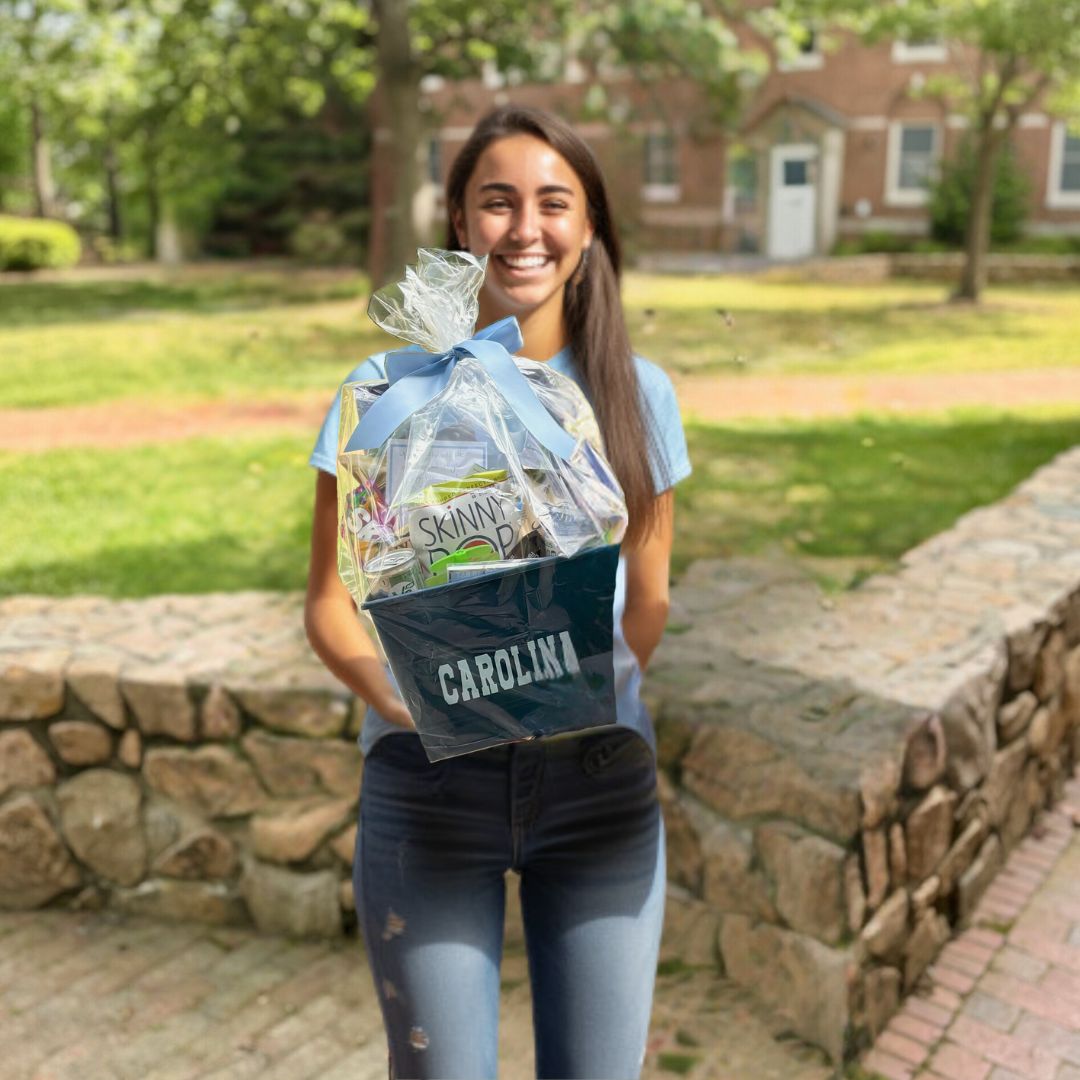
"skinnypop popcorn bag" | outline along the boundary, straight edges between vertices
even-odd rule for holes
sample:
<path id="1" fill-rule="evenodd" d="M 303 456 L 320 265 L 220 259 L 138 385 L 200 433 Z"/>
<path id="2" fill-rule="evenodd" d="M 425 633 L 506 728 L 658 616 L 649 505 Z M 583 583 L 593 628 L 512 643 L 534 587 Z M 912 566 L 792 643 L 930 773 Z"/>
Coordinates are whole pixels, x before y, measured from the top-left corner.
<path id="1" fill-rule="evenodd" d="M 604 456 L 598 426 L 586 398 L 574 382 L 543 364 L 514 356 L 523 340 L 512 317 L 473 333 L 486 261 L 465 253 L 422 249 L 404 281 L 374 294 L 368 310 L 374 322 L 413 346 L 385 354 L 385 380 L 346 384 L 342 389 L 338 463 L 339 572 L 359 606 L 367 611 L 429 757 L 433 761 L 494 745 L 615 722 L 612 659 L 612 609 L 619 545 L 627 523 L 620 487 Z"/>

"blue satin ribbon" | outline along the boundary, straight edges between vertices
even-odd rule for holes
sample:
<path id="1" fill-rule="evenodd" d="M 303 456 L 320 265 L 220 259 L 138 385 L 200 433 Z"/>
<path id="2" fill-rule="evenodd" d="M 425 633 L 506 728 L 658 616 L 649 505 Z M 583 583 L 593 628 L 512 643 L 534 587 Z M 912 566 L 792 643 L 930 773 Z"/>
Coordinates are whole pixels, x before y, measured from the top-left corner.
<path id="1" fill-rule="evenodd" d="M 389 387 L 369 408 L 351 435 L 345 447 L 346 452 L 374 449 L 384 444 L 408 417 L 429 402 L 446 387 L 457 362 L 466 356 L 479 359 L 524 427 L 545 447 L 561 459 L 570 459 L 576 445 L 575 440 L 558 424 L 540 401 L 511 356 L 523 346 L 523 340 L 516 318 L 508 317 L 491 324 L 443 354 L 434 354 L 416 350 L 400 350 L 387 353 L 385 364 Z"/>

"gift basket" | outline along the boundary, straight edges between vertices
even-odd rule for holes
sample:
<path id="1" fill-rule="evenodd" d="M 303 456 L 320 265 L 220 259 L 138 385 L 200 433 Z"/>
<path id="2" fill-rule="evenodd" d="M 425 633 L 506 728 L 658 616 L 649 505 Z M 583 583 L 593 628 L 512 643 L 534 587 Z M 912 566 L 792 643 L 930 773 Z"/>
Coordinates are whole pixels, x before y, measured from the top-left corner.
<path id="1" fill-rule="evenodd" d="M 612 611 L 619 544 L 627 523 L 622 491 L 603 453 L 597 422 L 578 385 L 545 364 L 512 356 L 523 344 L 516 320 L 509 318 L 473 333 L 487 260 L 466 253 L 422 249 L 404 281 L 374 294 L 368 309 L 373 322 L 413 346 L 386 354 L 386 379 L 346 384 L 342 389 L 338 456 L 339 572 L 357 603 L 367 612 L 431 761 L 502 743 L 615 722 L 612 658 Z"/>

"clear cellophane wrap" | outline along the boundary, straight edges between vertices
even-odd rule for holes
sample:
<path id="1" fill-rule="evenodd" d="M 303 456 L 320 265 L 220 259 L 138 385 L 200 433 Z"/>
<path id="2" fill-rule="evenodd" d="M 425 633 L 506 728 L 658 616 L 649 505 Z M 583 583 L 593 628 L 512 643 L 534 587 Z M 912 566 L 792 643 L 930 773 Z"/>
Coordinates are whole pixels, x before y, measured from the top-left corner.
<path id="1" fill-rule="evenodd" d="M 569 557 L 590 548 L 619 542 L 626 528 L 626 509 L 621 489 L 605 457 L 597 421 L 577 383 L 541 362 L 513 358 L 535 396 L 576 444 L 568 459 L 551 452 L 526 428 L 483 363 L 472 356 L 457 358 L 444 388 L 402 422 L 378 448 L 348 451 L 345 445 L 368 409 L 390 386 L 385 380 L 348 383 L 342 387 L 338 461 L 339 573 L 357 602 L 448 584 L 519 560 L 555 556 Z M 486 261 L 460 252 L 421 251 L 418 267 L 409 269 L 405 281 L 373 295 L 369 316 L 384 329 L 432 354 L 444 354 L 472 336 Z"/>

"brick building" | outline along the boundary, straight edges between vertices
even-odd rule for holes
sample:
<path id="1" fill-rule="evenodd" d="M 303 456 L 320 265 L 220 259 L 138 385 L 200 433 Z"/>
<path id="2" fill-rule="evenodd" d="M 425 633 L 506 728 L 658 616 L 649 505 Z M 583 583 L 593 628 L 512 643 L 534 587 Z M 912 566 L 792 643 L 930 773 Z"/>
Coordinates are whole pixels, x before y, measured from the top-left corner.
<path id="1" fill-rule="evenodd" d="M 756 252 L 776 258 L 797 258 L 829 252 L 837 240 L 873 230 L 919 236 L 928 233 L 927 184 L 940 160 L 956 151 L 967 121 L 919 91 L 934 74 L 963 71 L 974 60 L 960 48 L 938 42 L 865 45 L 850 35 L 836 34 L 826 50 L 812 37 L 792 61 L 776 61 L 747 104 L 740 124 L 724 136 L 705 120 L 700 94 L 690 82 L 645 87 L 615 71 L 598 87 L 571 60 L 558 83 L 508 85 L 494 72 L 481 81 L 448 85 L 432 79 L 425 87 L 426 100 L 438 122 L 428 146 L 428 182 L 416 201 L 415 217 L 427 242 L 442 242 L 442 180 L 473 121 L 494 104 L 511 102 L 549 107 L 573 120 L 603 161 L 631 255 L 647 251 Z M 1019 162 L 1030 179 L 1029 234 L 1080 235 L 1080 137 L 1069 133 L 1064 123 L 1036 105 L 1022 115 L 1012 138 Z M 380 222 L 391 182 L 375 157 L 374 222 Z"/>

